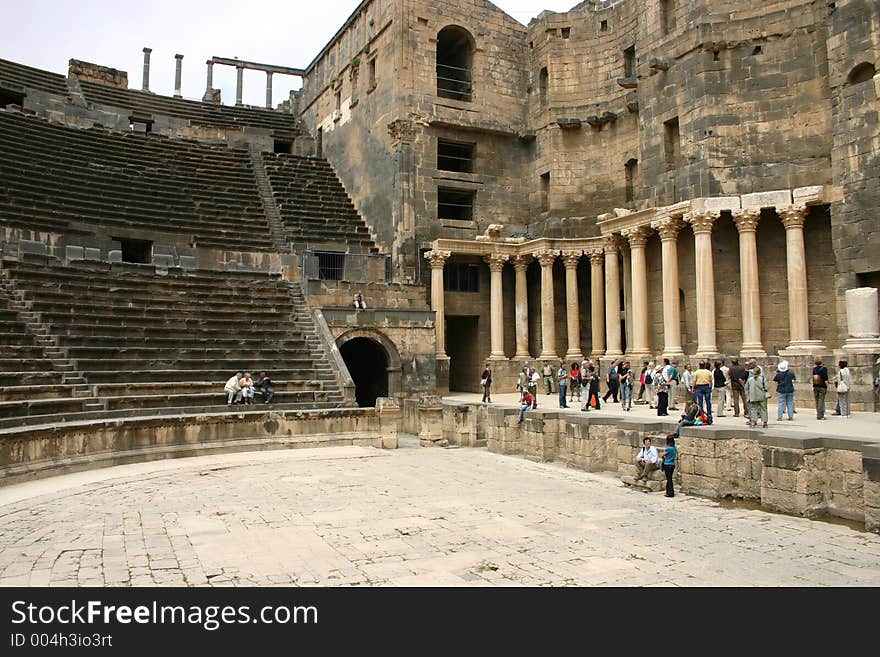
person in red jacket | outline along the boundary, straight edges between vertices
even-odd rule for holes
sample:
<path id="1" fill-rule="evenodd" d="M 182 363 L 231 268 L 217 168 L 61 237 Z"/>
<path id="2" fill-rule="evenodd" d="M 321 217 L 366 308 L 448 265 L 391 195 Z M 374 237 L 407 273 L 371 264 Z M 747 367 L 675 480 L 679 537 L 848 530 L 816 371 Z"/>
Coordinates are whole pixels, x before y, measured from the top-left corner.
<path id="1" fill-rule="evenodd" d="M 524 421 L 524 413 L 528 410 L 533 410 L 536 406 L 536 399 L 534 395 L 529 391 L 525 391 L 522 396 L 521 403 L 521 407 L 519 419 L 519 423 L 522 424 Z"/>

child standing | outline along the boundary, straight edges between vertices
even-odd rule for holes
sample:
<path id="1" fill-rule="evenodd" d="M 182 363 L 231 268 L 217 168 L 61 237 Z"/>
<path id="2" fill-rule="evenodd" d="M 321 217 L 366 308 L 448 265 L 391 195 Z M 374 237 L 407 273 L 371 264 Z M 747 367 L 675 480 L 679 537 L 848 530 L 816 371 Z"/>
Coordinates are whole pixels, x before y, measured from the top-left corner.
<path id="1" fill-rule="evenodd" d="M 673 474 L 675 467 L 675 460 L 677 453 L 677 448 L 675 444 L 675 435 L 671 434 L 666 437 L 666 448 L 661 448 L 662 456 L 662 468 L 666 478 L 666 497 L 674 497 Z"/>

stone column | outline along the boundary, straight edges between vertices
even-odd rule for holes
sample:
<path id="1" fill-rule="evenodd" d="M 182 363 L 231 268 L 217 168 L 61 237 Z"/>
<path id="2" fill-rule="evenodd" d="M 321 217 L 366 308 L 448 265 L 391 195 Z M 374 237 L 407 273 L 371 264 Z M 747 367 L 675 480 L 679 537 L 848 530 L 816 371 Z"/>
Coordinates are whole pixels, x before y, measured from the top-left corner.
<path id="1" fill-rule="evenodd" d="M 553 278 L 553 265 L 557 256 L 557 252 L 550 250 L 542 250 L 535 255 L 541 266 L 541 295 L 542 352 L 538 360 L 555 361 L 559 359 L 556 350 L 555 325 L 555 308 Z"/>
<path id="2" fill-rule="evenodd" d="M 210 94 L 213 89 L 213 66 L 214 64 L 212 60 L 207 60 L 206 63 L 207 74 L 206 87 L 206 95 Z"/>
<path id="3" fill-rule="evenodd" d="M 605 354 L 605 318 L 604 279 L 603 266 L 605 257 L 603 248 L 589 251 L 589 256 L 591 264 L 591 317 L 592 339 L 592 356 L 597 358 Z"/>
<path id="4" fill-rule="evenodd" d="M 503 343 L 504 330 L 503 313 L 503 284 L 502 275 L 504 263 L 508 260 L 508 256 L 500 254 L 492 254 L 484 257 L 485 262 L 489 265 L 491 282 L 490 289 L 490 323 L 491 351 L 490 358 L 494 360 L 506 360 Z"/>
<path id="5" fill-rule="evenodd" d="M 568 347 L 565 358 L 570 362 L 583 360 L 583 354 L 580 345 L 581 340 L 579 298 L 579 291 L 577 277 L 577 269 L 582 253 L 578 252 L 563 252 L 563 261 L 566 272 L 566 297 L 567 303 L 566 308 Z"/>
<path id="6" fill-rule="evenodd" d="M 447 251 L 427 251 L 424 256 L 431 264 L 431 306 L 435 313 L 436 358 L 448 358 L 445 349 L 445 307 L 444 284 L 444 267 L 451 254 Z"/>
<path id="7" fill-rule="evenodd" d="M 630 247 L 632 302 L 632 344 L 627 350 L 633 359 L 650 357 L 651 353 L 649 336 L 648 313 L 647 265 L 645 248 L 651 231 L 646 227 L 638 227 L 623 231 L 623 236 L 628 240 Z"/>
<path id="8" fill-rule="evenodd" d="M 622 350 L 620 314 L 620 271 L 618 257 L 619 242 L 615 236 L 610 236 L 605 242 L 604 246 L 605 264 L 605 317 L 607 346 L 605 357 L 618 357 L 622 355 Z"/>
<path id="9" fill-rule="evenodd" d="M 150 65 L 150 58 L 152 50 L 151 48 L 147 47 L 143 48 L 144 58 L 143 69 L 142 90 L 149 92 Z"/>
<path id="10" fill-rule="evenodd" d="M 739 247 L 743 341 L 740 353 L 742 357 L 766 357 L 766 352 L 762 344 L 761 315 L 756 229 L 761 216 L 760 209 L 733 210 L 733 218 L 739 233 Z"/>
<path id="11" fill-rule="evenodd" d="M 267 78 L 266 83 L 266 109 L 273 109 L 273 74 L 271 71 L 267 71 L 266 74 Z"/>
<path id="12" fill-rule="evenodd" d="M 237 65 L 237 76 L 236 99 L 236 106 L 243 106 L 243 79 L 244 67 L 241 65 Z"/>
<path id="13" fill-rule="evenodd" d="M 701 211 L 684 214 L 684 220 L 691 224 L 695 237 L 696 293 L 698 346 L 696 356 L 708 358 L 717 356 L 716 335 L 715 298 L 712 239 L 712 230 L 715 222 L 720 216 L 720 211 Z"/>
<path id="14" fill-rule="evenodd" d="M 664 345 L 663 356 L 670 359 L 684 356 L 681 338 L 679 284 L 680 286 L 679 274 L 677 244 L 678 235 L 684 223 L 678 218 L 669 216 L 653 223 L 651 227 L 658 231 L 661 242 L 663 311 L 664 333 Z"/>
<path id="15" fill-rule="evenodd" d="M 529 347 L 528 302 L 526 270 L 532 259 L 531 255 L 513 257 L 513 264 L 516 276 L 515 292 L 516 302 L 515 314 L 516 350 L 516 358 L 530 358 Z"/>
<path id="16" fill-rule="evenodd" d="M 175 57 L 176 61 L 175 78 L 175 88 L 174 97 L 178 98 L 182 98 L 182 62 L 184 55 L 180 54 L 176 54 Z"/>
<path id="17" fill-rule="evenodd" d="M 804 240 L 804 224 L 808 210 L 807 206 L 790 206 L 782 208 L 777 208 L 777 212 L 786 230 L 786 245 L 787 279 L 789 307 L 790 339 L 789 346 L 783 351 L 786 355 L 809 354 L 828 349 L 817 340 L 811 340 L 809 334 L 809 316 L 806 260 Z"/>
<path id="18" fill-rule="evenodd" d="M 622 344 L 626 343 L 630 349 L 633 344 L 632 331 L 633 327 L 632 312 L 631 255 L 629 245 L 625 238 L 619 242 L 620 264 L 620 273 L 622 297 L 621 316 L 621 320 L 623 328 L 622 339 Z"/>

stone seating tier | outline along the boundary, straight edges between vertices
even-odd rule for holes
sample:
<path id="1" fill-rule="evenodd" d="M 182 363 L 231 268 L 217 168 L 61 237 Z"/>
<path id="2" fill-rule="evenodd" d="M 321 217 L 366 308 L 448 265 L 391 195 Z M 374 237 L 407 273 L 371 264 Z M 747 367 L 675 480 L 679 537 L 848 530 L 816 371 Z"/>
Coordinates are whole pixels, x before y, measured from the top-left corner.
<path id="1" fill-rule="evenodd" d="M 39 230 L 68 232 L 72 223 L 81 233 L 84 226 L 123 227 L 144 232 L 190 235 L 196 244 L 260 251 L 272 250 L 271 236 L 247 151 L 134 134 L 113 133 L 102 129 L 74 129 L 12 112 L 0 112 L 0 222 Z"/>
<path id="2" fill-rule="evenodd" d="M 80 85 L 88 102 L 106 105 L 155 116 L 166 116 L 189 120 L 193 123 L 223 128 L 257 127 L 278 130 L 291 134 L 302 134 L 301 128 L 295 115 L 274 110 L 220 105 L 157 95 L 151 93 L 128 89 L 122 89 L 80 80 Z"/>
<path id="3" fill-rule="evenodd" d="M 39 381 L 23 376 L 0 378 L 0 386 L 31 385 L 36 393 L 30 397 L 0 388 L 0 417 L 36 416 L 97 410 L 207 406 L 222 395 L 225 382 L 235 371 L 271 372 L 278 403 L 311 408 L 316 403 L 342 404 L 343 397 L 327 357 L 309 332 L 311 319 L 306 311 L 298 311 L 289 285 L 274 274 L 218 271 L 185 271 L 173 268 L 159 275 L 152 266 L 79 261 L 66 266 L 47 258 L 45 266 L 34 262 L 2 261 L 2 276 L 22 298 L 38 324 L 46 327 L 83 381 L 76 395 L 59 380 Z M 35 368 L 39 360 L 9 359 L 5 370 Z M 35 390 L 42 383 L 53 386 L 50 392 Z"/>
<path id="4" fill-rule="evenodd" d="M 65 97 L 68 92 L 65 76 L 19 64 L 0 58 L 0 82 L 26 88 L 31 88 Z"/>

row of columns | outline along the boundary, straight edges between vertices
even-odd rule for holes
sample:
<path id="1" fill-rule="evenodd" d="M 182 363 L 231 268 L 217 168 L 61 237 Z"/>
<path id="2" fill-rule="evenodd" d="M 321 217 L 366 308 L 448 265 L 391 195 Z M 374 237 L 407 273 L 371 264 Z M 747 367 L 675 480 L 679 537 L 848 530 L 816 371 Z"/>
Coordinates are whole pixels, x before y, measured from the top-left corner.
<path id="1" fill-rule="evenodd" d="M 236 106 L 243 106 L 243 94 L 244 74 L 245 66 L 242 64 L 236 66 L 237 75 L 236 92 Z M 265 106 L 268 110 L 273 108 L 273 71 L 266 71 L 266 97 Z M 212 60 L 206 60 L 207 72 L 207 77 L 206 84 L 207 92 L 210 93 L 213 88 L 213 67 L 215 62 Z"/>
<path id="2" fill-rule="evenodd" d="M 712 231 L 721 211 L 699 211 L 659 219 L 649 225 L 630 228 L 605 238 L 601 245 L 583 252 L 563 252 L 545 249 L 531 255 L 518 255 L 511 258 L 515 273 L 516 358 L 529 358 L 526 269 L 534 256 L 541 266 L 541 311 L 542 342 L 539 360 L 557 360 L 553 264 L 558 257 L 562 258 L 566 273 L 567 343 L 566 361 L 582 359 L 577 268 L 581 255 L 588 255 L 591 265 L 593 355 L 619 356 L 623 353 L 620 318 L 621 274 L 618 255 L 624 240 L 629 247 L 629 272 L 631 281 L 632 343 L 627 351 L 633 357 L 650 357 L 646 244 L 655 230 L 661 241 L 664 344 L 664 357 L 684 357 L 681 337 L 677 238 L 684 225 L 690 225 L 694 233 L 696 275 L 697 357 L 717 356 L 715 289 L 712 241 Z M 789 353 L 808 353 L 825 350 L 825 346 L 809 337 L 806 258 L 803 229 L 808 207 L 792 206 L 776 210 L 786 230 L 786 244 L 790 329 Z M 739 236 L 742 318 L 742 356 L 765 356 L 761 334 L 761 317 L 756 232 L 761 213 L 758 209 L 733 210 L 733 217 Z M 506 359 L 503 342 L 502 270 L 509 257 L 500 253 L 484 256 L 491 273 L 490 299 L 491 359 Z M 437 356 L 445 357 L 445 327 L 443 269 L 452 252 L 432 251 L 426 254 L 432 268 L 432 307 L 436 313 Z"/>

